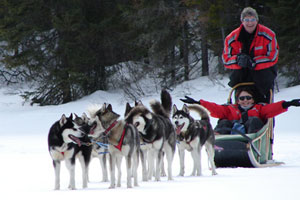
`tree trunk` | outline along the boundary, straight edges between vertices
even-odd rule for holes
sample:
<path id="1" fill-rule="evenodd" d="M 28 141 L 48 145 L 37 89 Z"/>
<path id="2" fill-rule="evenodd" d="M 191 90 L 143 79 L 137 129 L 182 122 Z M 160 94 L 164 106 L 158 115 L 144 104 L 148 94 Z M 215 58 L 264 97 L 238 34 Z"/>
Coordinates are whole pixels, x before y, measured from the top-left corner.
<path id="1" fill-rule="evenodd" d="M 209 75 L 208 58 L 208 47 L 207 42 L 206 33 L 204 29 L 203 28 L 201 32 L 202 38 L 201 36 L 202 40 L 201 45 L 202 63 L 202 76 L 206 76 Z"/>
<path id="2" fill-rule="evenodd" d="M 188 38 L 188 26 L 187 22 L 185 22 L 183 28 L 183 55 L 184 71 L 184 79 L 185 81 L 189 80 L 189 61 L 188 57 L 189 55 Z"/>

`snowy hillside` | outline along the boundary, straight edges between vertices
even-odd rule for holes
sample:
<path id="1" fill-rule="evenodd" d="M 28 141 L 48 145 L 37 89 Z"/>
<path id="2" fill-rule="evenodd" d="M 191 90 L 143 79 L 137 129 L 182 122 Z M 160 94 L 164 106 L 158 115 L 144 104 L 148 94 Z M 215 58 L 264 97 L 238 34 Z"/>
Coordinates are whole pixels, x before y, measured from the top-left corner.
<path id="1" fill-rule="evenodd" d="M 218 175 L 212 176 L 208 168 L 205 152 L 203 152 L 203 177 L 193 177 L 189 176 L 192 170 L 192 162 L 190 154 L 186 154 L 186 177 L 178 177 L 179 171 L 179 161 L 177 151 L 174 159 L 173 166 L 174 181 L 167 181 L 167 177 L 163 177 L 161 182 L 150 181 L 146 182 L 141 182 L 141 166 L 139 170 L 139 186 L 132 189 L 126 189 L 126 171 L 122 172 L 122 188 L 108 189 L 109 183 L 100 182 L 101 178 L 101 171 L 98 159 L 93 159 L 90 166 L 90 182 L 87 189 L 81 189 L 82 179 L 80 165 L 76 166 L 76 184 L 77 190 L 71 191 L 67 189 L 69 176 L 64 165 L 62 165 L 61 191 L 54 191 L 54 172 L 51 159 L 47 148 L 47 137 L 50 126 L 64 114 L 68 115 L 72 112 L 81 115 L 90 104 L 100 104 L 104 102 L 111 103 L 117 113 L 123 116 L 126 102 L 121 91 L 113 91 L 107 92 L 99 91 L 78 101 L 62 105 L 41 107 L 28 105 L 19 96 L 11 95 L 12 91 L 5 88 L 0 89 L 0 156 L 1 160 L 0 171 L 0 181 L 1 199 L 91 199 L 150 199 L 154 198 L 165 199 L 228 199 L 232 200 L 243 199 L 265 199 L 280 200 L 284 199 L 293 200 L 299 199 L 300 193 L 299 187 L 300 173 L 300 133 L 299 129 L 300 117 L 300 108 L 291 107 L 288 112 L 282 114 L 276 118 L 274 154 L 275 160 L 286 162 L 282 166 L 258 169 L 240 168 L 217 168 Z M 230 90 L 227 86 L 228 79 L 222 80 L 218 83 L 214 83 L 205 76 L 182 84 L 170 92 L 174 102 L 181 109 L 182 103 L 179 99 L 187 95 L 197 99 L 201 98 L 218 103 L 225 103 Z M 300 86 L 286 88 L 275 94 L 275 101 L 300 98 Z M 159 93 L 155 96 L 141 99 L 146 106 L 152 98 L 159 99 Z M 212 119 L 214 126 L 217 119 Z"/>

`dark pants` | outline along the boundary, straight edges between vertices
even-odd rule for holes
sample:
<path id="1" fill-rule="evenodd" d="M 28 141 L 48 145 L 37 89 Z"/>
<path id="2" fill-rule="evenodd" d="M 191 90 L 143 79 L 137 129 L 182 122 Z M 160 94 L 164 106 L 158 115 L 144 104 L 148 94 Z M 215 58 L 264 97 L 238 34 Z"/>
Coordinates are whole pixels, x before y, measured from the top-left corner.
<path id="1" fill-rule="evenodd" d="M 249 117 L 247 121 L 246 121 L 244 125 L 245 127 L 246 133 L 254 133 L 260 130 L 264 125 L 264 124 L 261 119 L 260 119 L 256 117 Z M 217 125 L 214 130 L 214 131 L 219 133 L 222 134 L 230 134 L 234 123 L 239 121 L 235 120 L 220 119 L 217 124 Z"/>
<path id="2" fill-rule="evenodd" d="M 231 74 L 230 75 L 230 80 L 228 84 L 231 88 L 232 87 L 239 83 L 248 82 L 254 82 L 255 84 L 255 88 L 257 92 L 256 97 L 255 97 L 257 102 L 262 102 L 269 103 L 270 97 L 270 89 L 274 90 L 274 81 L 277 75 L 277 68 L 275 64 L 274 66 L 266 69 L 260 70 L 253 70 L 246 68 L 244 68 L 240 70 L 232 70 Z"/>

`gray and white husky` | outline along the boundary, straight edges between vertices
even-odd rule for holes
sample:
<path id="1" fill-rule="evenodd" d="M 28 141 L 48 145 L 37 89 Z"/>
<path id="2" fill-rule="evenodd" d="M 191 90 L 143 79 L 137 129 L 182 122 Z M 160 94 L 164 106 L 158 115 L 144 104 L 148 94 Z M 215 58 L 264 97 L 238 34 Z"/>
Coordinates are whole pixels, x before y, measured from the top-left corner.
<path id="1" fill-rule="evenodd" d="M 138 186 L 137 168 L 138 168 L 139 149 L 140 145 L 139 134 L 136 128 L 132 125 L 127 123 L 123 120 L 117 120 L 120 116 L 112 110 L 112 106 L 109 104 L 107 107 L 105 102 L 102 107 L 98 110 L 93 113 L 90 112 L 91 116 L 91 123 L 92 128 L 90 129 L 89 136 L 96 138 L 103 137 L 107 137 L 109 144 L 108 150 L 110 155 L 110 169 L 111 181 L 110 188 L 115 188 L 115 165 L 118 169 L 118 178 L 117 187 L 121 187 L 121 165 L 122 157 L 125 157 L 126 162 L 127 176 L 127 187 L 130 188 L 132 187 L 132 176 L 131 172 L 133 172 L 134 186 Z"/>
<path id="2" fill-rule="evenodd" d="M 142 167 L 142 181 L 146 181 L 148 180 L 148 176 L 147 174 L 148 170 L 147 157 L 148 152 L 151 147 L 151 145 L 143 141 L 142 137 L 140 137 L 140 156 Z M 126 105 L 126 106 L 124 115 L 125 119 L 128 114 L 135 106 L 142 105 L 142 103 L 140 102 L 135 101 L 135 105 L 132 108 L 128 102 Z"/>
<path id="3" fill-rule="evenodd" d="M 144 142 L 151 146 L 149 150 L 148 155 L 149 159 L 148 180 L 151 180 L 154 170 L 155 174 L 155 180 L 160 182 L 160 177 L 161 167 L 163 156 L 163 152 L 165 152 L 168 164 L 168 180 L 172 180 L 172 163 L 174 156 L 176 144 L 175 132 L 170 119 L 170 115 L 172 107 L 172 100 L 170 94 L 166 90 L 162 90 L 161 95 L 161 99 L 162 103 L 156 101 L 149 102 L 153 112 L 149 110 L 143 105 L 138 105 L 133 108 L 126 116 L 125 121 L 136 126 Z M 154 165 L 155 160 L 156 161 L 155 168 Z"/>
<path id="4" fill-rule="evenodd" d="M 192 156 L 194 165 L 193 166 L 192 176 L 202 176 L 201 161 L 201 149 L 205 145 L 208 156 L 209 163 L 212 171 L 212 175 L 216 175 L 216 169 L 214 161 L 214 143 L 215 139 L 212 127 L 210 123 L 209 115 L 205 108 L 201 106 L 196 104 L 187 106 L 188 105 L 184 104 L 182 110 L 178 110 L 176 105 L 174 103 L 173 108 L 173 112 L 172 121 L 176 131 L 177 139 L 177 143 L 180 160 L 180 176 L 184 176 L 184 171 L 185 167 L 184 164 L 184 160 L 185 150 L 190 151 Z M 201 120 L 195 120 L 190 114 L 190 110 L 197 112 L 201 116 Z"/>
<path id="5" fill-rule="evenodd" d="M 145 142 L 141 136 L 140 134 L 140 158 L 142 165 L 142 181 L 148 181 L 148 169 L 149 171 L 148 162 L 148 153 L 152 147 L 152 144 L 150 143 Z M 131 110 L 135 107 L 139 105 L 142 105 L 142 102 L 137 102 L 136 100 L 134 107 L 131 107 L 129 103 L 126 104 L 126 108 L 124 116 L 126 119 L 126 117 Z M 162 171 L 161 176 L 166 176 L 164 170 L 163 165 L 162 167 Z M 154 177 L 155 176 L 155 172 L 153 172 Z M 163 159 L 162 161 L 162 166 L 163 164 Z"/>
<path id="6" fill-rule="evenodd" d="M 55 189 L 58 190 L 60 189 L 60 175 L 61 161 L 65 161 L 68 170 L 70 174 L 69 189 L 75 189 L 75 161 L 76 157 L 78 157 L 82 167 L 83 188 L 87 188 L 87 182 L 88 166 L 90 161 L 91 151 L 92 148 L 89 146 L 82 145 L 83 142 L 87 143 L 89 140 L 86 135 L 81 129 L 81 126 L 73 120 L 73 116 L 71 113 L 70 117 L 67 117 L 63 114 L 60 120 L 56 121 L 51 127 L 49 131 L 48 138 L 48 148 L 50 155 L 52 159 L 55 172 Z"/>

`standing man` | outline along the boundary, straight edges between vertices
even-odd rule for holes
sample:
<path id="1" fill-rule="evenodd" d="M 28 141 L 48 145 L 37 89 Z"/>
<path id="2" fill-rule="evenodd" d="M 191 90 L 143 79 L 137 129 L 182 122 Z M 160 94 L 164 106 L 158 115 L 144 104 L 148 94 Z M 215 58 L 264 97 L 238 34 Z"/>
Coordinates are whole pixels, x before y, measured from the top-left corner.
<path id="1" fill-rule="evenodd" d="M 275 34 L 272 30 L 258 23 L 259 19 L 256 10 L 250 7 L 245 7 L 242 12 L 240 17 L 242 25 L 234 30 L 226 37 L 222 57 L 223 63 L 225 67 L 232 70 L 230 77 L 230 82 L 227 84 L 232 87 L 237 84 L 243 82 L 254 82 L 256 89 L 258 92 L 257 97 L 258 101 L 269 102 L 270 94 L 269 90 L 274 88 L 274 81 L 277 75 L 276 63 L 278 62 L 279 48 Z"/>

